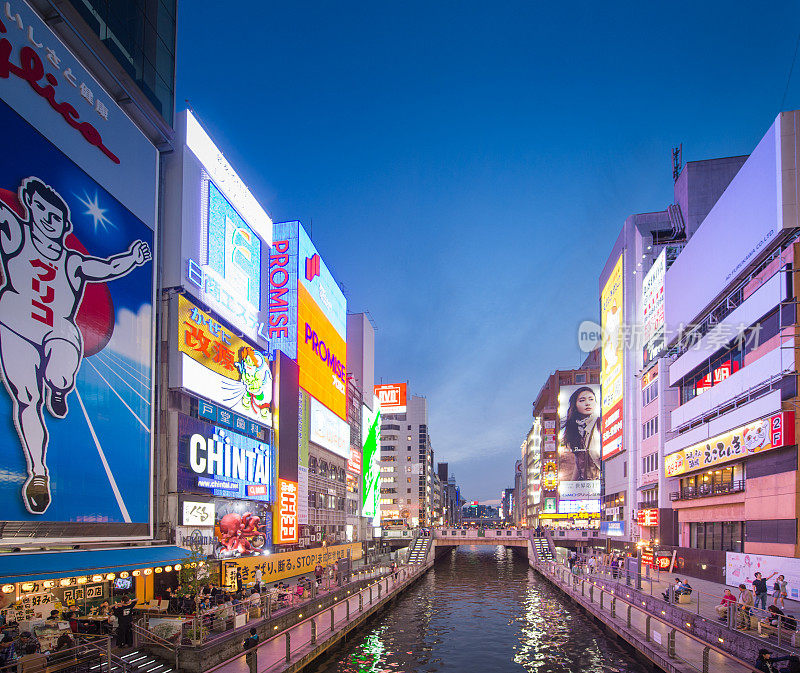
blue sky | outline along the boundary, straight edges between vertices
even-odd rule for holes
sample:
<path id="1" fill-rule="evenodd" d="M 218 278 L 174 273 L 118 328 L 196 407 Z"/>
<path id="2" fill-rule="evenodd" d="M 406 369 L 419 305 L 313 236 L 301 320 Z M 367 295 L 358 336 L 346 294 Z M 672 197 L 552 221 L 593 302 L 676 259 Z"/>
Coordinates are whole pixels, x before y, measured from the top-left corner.
<path id="1" fill-rule="evenodd" d="M 213 1 L 180 2 L 177 107 L 186 99 L 275 221 L 297 219 L 313 226 L 313 240 L 347 294 L 350 311 L 369 310 L 376 321 L 376 377 L 386 382 L 410 380 L 412 392 L 428 396 L 430 430 L 437 460 L 449 462 L 467 498 L 491 501 L 513 482 L 513 466 L 530 423 L 530 406 L 549 372 L 581 362 L 574 333 L 582 319 L 597 317 L 597 278 L 626 215 L 663 209 L 672 202 L 671 147 L 682 142 L 686 161 L 749 153 L 779 111 L 800 26 L 800 8 L 796 3 L 688 2 L 659 3 L 407 2 L 403 3 L 261 2 L 240 0 L 229 12 Z M 800 106 L 800 63 L 790 82 L 784 110 Z"/>

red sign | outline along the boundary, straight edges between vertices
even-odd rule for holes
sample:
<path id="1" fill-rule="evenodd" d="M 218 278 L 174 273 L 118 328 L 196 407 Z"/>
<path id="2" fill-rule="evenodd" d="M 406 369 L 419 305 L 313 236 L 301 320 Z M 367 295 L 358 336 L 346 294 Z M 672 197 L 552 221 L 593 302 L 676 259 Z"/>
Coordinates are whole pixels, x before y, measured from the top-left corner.
<path id="1" fill-rule="evenodd" d="M 659 510 L 654 508 L 649 509 L 637 510 L 637 521 L 638 525 L 646 527 L 655 526 L 659 526 Z"/>
<path id="2" fill-rule="evenodd" d="M 665 556 L 659 555 L 656 559 L 656 563 L 657 567 L 661 570 L 666 570 L 670 567 L 671 563 L 671 556 Z"/>
<path id="3" fill-rule="evenodd" d="M 717 384 L 726 379 L 739 370 L 740 366 L 737 361 L 728 360 L 723 363 L 695 384 L 696 394 L 700 394 L 710 387 Z"/>
<path id="4" fill-rule="evenodd" d="M 375 385 L 374 392 L 379 399 L 382 413 L 405 413 L 407 409 L 407 383 L 400 383 L 398 384 L 389 384 Z"/>
<path id="5" fill-rule="evenodd" d="M 297 543 L 299 538 L 298 533 L 298 484 L 294 482 L 279 478 L 277 485 L 277 514 L 273 528 L 275 544 Z"/>
<path id="6" fill-rule="evenodd" d="M 264 496 L 268 494 L 266 485 L 246 485 L 246 496 Z"/>
<path id="7" fill-rule="evenodd" d="M 362 455 L 360 451 L 351 447 L 350 452 L 350 458 L 348 461 L 347 466 L 347 470 L 355 474 L 361 474 L 362 466 Z"/>

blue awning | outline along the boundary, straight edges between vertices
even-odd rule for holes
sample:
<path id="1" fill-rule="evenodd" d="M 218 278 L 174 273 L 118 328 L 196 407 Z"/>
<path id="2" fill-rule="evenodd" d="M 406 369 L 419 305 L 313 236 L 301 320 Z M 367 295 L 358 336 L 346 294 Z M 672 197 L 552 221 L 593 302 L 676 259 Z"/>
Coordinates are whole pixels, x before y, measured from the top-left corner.
<path id="1" fill-rule="evenodd" d="M 170 565 L 184 562 L 190 553 L 187 549 L 175 546 L 144 546 L 124 548 L 75 551 L 59 551 L 32 553 L 20 553 L 0 554 L 0 584 L 53 579 L 104 573 L 116 573 L 155 566 Z"/>

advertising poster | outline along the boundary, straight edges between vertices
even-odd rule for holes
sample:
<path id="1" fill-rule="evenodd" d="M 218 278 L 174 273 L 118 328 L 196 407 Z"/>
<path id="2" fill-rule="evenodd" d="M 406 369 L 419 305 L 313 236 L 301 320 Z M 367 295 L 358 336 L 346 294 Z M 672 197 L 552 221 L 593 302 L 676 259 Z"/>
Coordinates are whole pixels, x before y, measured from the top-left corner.
<path id="1" fill-rule="evenodd" d="M 623 386 L 624 342 L 622 335 L 624 317 L 623 276 L 623 259 L 621 255 L 601 293 L 601 324 L 602 338 L 601 361 L 601 389 L 602 393 L 601 410 L 602 423 L 601 428 L 602 460 L 612 457 L 623 451 Z"/>
<path id="2" fill-rule="evenodd" d="M 533 504 L 538 505 L 541 501 L 541 476 L 542 454 L 542 418 L 538 416 L 533 419 L 532 429 L 529 438 L 529 446 L 528 448 L 531 453 L 531 457 L 528 461 L 529 465 L 527 478 L 531 487 Z"/>
<path id="3" fill-rule="evenodd" d="M 377 398 L 374 398 L 374 411 L 370 410 L 365 404 L 362 408 L 362 513 L 364 517 L 372 518 L 373 527 L 380 526 L 380 424 L 381 410 Z"/>
<path id="4" fill-rule="evenodd" d="M 276 515 L 273 521 L 273 539 L 276 544 L 288 544 L 298 542 L 299 534 L 298 489 L 298 483 L 278 477 L 277 484 L 275 509 Z"/>
<path id="5" fill-rule="evenodd" d="M 216 507 L 216 519 L 214 529 L 214 557 L 218 559 L 258 556 L 265 552 L 269 552 L 271 548 L 268 543 L 268 536 L 272 523 L 271 516 L 266 505 L 253 502 L 219 499 L 215 501 Z"/>
<path id="6" fill-rule="evenodd" d="M 374 386 L 374 393 L 379 399 L 383 414 L 399 414 L 406 413 L 407 409 L 407 383 L 399 383 L 397 384 L 383 384 Z"/>
<path id="7" fill-rule="evenodd" d="M 209 423 L 183 414 L 178 414 L 178 456 L 177 485 L 179 491 L 270 502 L 273 498 L 274 451 L 270 445 L 222 426 Z"/>
<path id="8" fill-rule="evenodd" d="M 0 260 L 3 269 L 0 290 L 0 363 L 4 387 L 0 393 L 3 475 L 0 484 L 0 512 L 7 521 L 123 524 L 104 531 L 103 536 L 150 535 L 150 500 L 154 266 L 152 259 L 155 233 L 7 104 L 0 99 L 0 123 L 8 142 L 0 166 Z M 7 80 L 0 80 L 0 94 L 6 95 Z M 82 537 L 93 535 L 84 524 Z"/>
<path id="9" fill-rule="evenodd" d="M 559 496 L 562 500 L 575 499 L 580 500 L 597 496 L 599 508 L 601 447 L 600 434 L 600 387 L 594 384 L 560 386 L 558 398 L 558 413 L 560 421 L 559 444 Z"/>
<path id="10" fill-rule="evenodd" d="M 165 238 L 164 287 L 180 286 L 199 299 L 212 311 L 230 324 L 241 334 L 263 349 L 269 344 L 267 297 L 262 295 L 268 271 L 270 244 L 272 240 L 272 221 L 190 111 L 183 111 L 176 118 L 176 134 L 182 141 L 174 152 L 165 157 L 164 168 L 165 189 L 164 196 L 166 208 L 181 217 L 168 218 L 168 226 L 181 227 L 179 234 Z"/>
<path id="11" fill-rule="evenodd" d="M 298 339 L 297 360 L 300 371 L 299 385 L 346 422 L 346 341 L 330 323 L 322 309 L 318 306 L 304 286 L 300 285 L 298 289 Z"/>
<path id="12" fill-rule="evenodd" d="M 175 385 L 202 396 L 234 412 L 268 426 L 272 425 L 272 410 L 273 384 L 272 364 L 268 353 L 257 350 L 180 294 L 177 299 L 178 312 L 177 348 L 181 355 L 181 382 L 172 381 Z"/>
<path id="13" fill-rule="evenodd" d="M 794 600 L 800 599 L 800 559 L 787 557 L 731 552 L 726 552 L 726 564 L 725 568 L 726 584 L 730 586 L 737 586 L 742 582 L 749 588 L 756 572 L 760 572 L 764 578 L 776 573 L 768 582 L 768 587 L 771 595 L 774 581 L 777 574 L 782 574 L 787 582 L 787 598 Z"/>
<path id="14" fill-rule="evenodd" d="M 722 464 L 754 454 L 795 444 L 795 427 L 794 412 L 781 412 L 735 429 L 723 434 L 673 453 L 664 458 L 664 471 L 666 477 L 675 477 L 690 472 Z"/>

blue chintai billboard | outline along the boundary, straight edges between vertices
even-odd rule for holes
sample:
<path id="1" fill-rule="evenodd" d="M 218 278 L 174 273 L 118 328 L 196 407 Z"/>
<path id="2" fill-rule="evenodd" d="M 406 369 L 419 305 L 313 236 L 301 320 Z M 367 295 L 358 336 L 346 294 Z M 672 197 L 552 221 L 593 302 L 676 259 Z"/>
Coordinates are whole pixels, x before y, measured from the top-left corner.
<path id="1" fill-rule="evenodd" d="M 0 126 L 10 141 L 0 161 L 0 262 L 3 272 L 0 300 L 0 440 L 3 467 L 0 482 L 0 510 L 4 521 L 81 523 L 83 537 L 93 535 L 91 524 L 121 524 L 101 528 L 106 536 L 149 535 L 150 512 L 153 288 L 153 231 L 5 103 L 0 100 Z"/>

